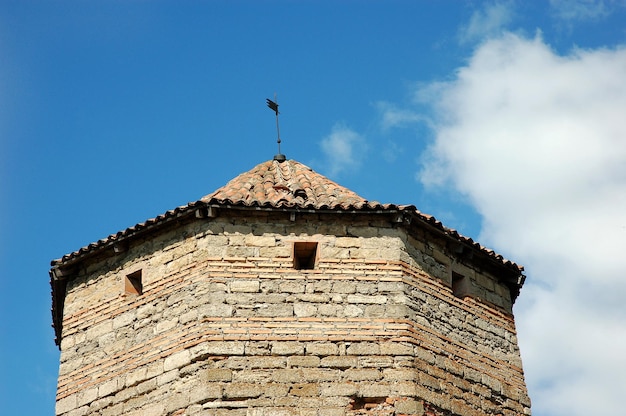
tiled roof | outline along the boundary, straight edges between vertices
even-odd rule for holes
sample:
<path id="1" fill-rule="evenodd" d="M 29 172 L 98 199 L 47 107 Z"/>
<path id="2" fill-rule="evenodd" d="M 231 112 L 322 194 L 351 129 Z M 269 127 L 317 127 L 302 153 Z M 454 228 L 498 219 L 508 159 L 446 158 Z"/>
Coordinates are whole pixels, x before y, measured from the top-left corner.
<path id="1" fill-rule="evenodd" d="M 446 227 L 434 217 L 423 214 L 411 205 L 382 204 L 368 201 L 346 188 L 315 172 L 307 166 L 292 160 L 279 161 L 273 160 L 259 164 L 251 170 L 236 177 L 226 185 L 199 200 L 179 207 L 90 244 L 51 262 L 50 279 L 52 290 L 52 313 L 57 345 L 61 338 L 62 315 L 65 292 L 65 279 L 71 279 L 73 266 L 94 255 L 111 249 L 115 252 L 123 250 L 127 241 L 140 236 L 145 237 L 148 232 L 159 230 L 167 224 L 175 224 L 178 220 L 206 215 L 211 207 L 223 208 L 301 210 L 311 210 L 333 212 L 373 212 L 393 215 L 407 226 L 430 227 L 433 231 L 472 248 L 508 271 L 514 281 L 512 292 L 513 300 L 517 295 L 523 283 L 522 267 L 453 230 Z"/>
<path id="2" fill-rule="evenodd" d="M 368 201 L 352 191 L 317 173 L 307 166 L 294 160 L 279 161 L 271 160 L 260 164 L 234 178 L 224 186 L 196 201 L 176 208 L 156 217 L 143 222 L 90 244 L 51 262 L 52 266 L 61 265 L 115 244 L 132 236 L 154 228 L 168 221 L 192 214 L 197 209 L 215 205 L 225 207 L 230 206 L 249 207 L 305 209 L 343 211 L 393 211 L 402 212 L 433 228 L 455 240 L 473 247 L 507 268 L 521 272 L 524 268 L 506 259 L 502 256 L 467 237 L 460 235 L 457 231 L 446 227 L 434 217 L 420 212 L 412 205 L 381 204 L 377 202 Z"/>
<path id="3" fill-rule="evenodd" d="M 214 192 L 202 198 L 201 201 L 208 203 L 231 204 L 237 205 L 275 207 L 294 207 L 320 209 L 326 208 L 333 209 L 337 208 L 349 209 L 360 208 L 368 205 L 368 201 L 358 195 L 354 192 L 317 173 L 307 166 L 294 160 L 287 160 L 282 162 L 271 160 L 260 164 L 249 171 L 241 174 Z"/>

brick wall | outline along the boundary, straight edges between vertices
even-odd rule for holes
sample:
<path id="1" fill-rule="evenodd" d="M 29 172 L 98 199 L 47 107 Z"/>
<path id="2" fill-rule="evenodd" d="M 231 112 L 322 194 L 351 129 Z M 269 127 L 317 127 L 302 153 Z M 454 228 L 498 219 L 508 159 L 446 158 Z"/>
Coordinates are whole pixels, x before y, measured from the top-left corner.
<path id="1" fill-rule="evenodd" d="M 420 414 L 437 415 L 530 414 L 508 291 L 495 277 L 447 255 L 444 246 L 393 226 L 375 216 L 347 216 L 301 215 L 295 223 L 276 213 L 241 214 L 189 223 L 149 240 L 135 242 L 121 255 L 104 257 L 81 268 L 78 276 L 68 283 L 64 312 L 61 361 L 57 397 L 57 415 L 195 415 L 234 414 L 267 415 Z M 314 270 L 296 270 L 293 266 L 293 242 L 318 242 L 318 255 Z M 462 271 L 478 295 L 460 298 L 452 294 L 450 276 L 455 268 Z M 124 294 L 124 278 L 141 269 L 143 294 Z"/>

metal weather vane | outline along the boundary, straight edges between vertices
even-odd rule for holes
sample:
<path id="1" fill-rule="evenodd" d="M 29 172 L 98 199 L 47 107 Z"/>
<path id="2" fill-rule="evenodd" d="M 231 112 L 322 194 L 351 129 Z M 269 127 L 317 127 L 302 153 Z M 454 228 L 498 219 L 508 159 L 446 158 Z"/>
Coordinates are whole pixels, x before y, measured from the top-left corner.
<path id="1" fill-rule="evenodd" d="M 277 138 L 278 150 L 278 154 L 274 155 L 274 160 L 281 162 L 287 159 L 281 152 L 280 147 L 281 143 L 279 125 L 279 111 L 278 109 L 279 105 L 277 102 L 276 94 L 274 94 L 274 100 L 266 99 L 267 106 L 276 113 L 276 118 Z"/>

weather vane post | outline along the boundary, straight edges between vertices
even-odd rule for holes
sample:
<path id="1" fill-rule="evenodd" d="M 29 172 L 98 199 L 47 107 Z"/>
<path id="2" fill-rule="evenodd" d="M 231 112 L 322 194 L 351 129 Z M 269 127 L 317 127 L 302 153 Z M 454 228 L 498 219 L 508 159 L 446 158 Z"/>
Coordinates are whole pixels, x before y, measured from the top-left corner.
<path id="1" fill-rule="evenodd" d="M 278 154 L 274 155 L 274 160 L 281 162 L 287 159 L 281 152 L 280 148 L 281 138 L 280 140 L 279 122 L 279 113 L 277 99 L 275 93 L 274 97 L 274 101 L 270 100 L 271 99 L 266 99 L 267 105 L 270 109 L 274 111 L 276 115 L 277 140 L 278 148 Z"/>

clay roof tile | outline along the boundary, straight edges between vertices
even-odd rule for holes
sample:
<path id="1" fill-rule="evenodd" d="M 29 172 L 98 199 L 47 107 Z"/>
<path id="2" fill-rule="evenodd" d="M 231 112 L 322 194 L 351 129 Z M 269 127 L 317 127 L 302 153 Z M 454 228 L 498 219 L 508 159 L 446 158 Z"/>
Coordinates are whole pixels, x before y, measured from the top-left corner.
<path id="1" fill-rule="evenodd" d="M 309 208 L 345 209 L 362 206 L 368 202 L 352 191 L 315 172 L 307 166 L 294 160 L 287 160 L 282 162 L 271 160 L 258 165 L 251 170 L 241 174 L 217 190 L 201 199 L 204 203 L 225 203 L 277 207 L 283 206 Z"/>

